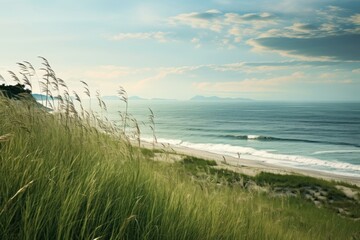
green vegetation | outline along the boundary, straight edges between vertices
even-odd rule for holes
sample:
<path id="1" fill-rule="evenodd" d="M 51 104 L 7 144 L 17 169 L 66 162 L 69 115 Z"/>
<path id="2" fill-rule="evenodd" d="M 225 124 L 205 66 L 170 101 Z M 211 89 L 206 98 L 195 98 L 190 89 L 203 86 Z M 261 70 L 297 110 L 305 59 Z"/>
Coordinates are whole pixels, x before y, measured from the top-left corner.
<path id="1" fill-rule="evenodd" d="M 231 187 L 236 186 L 240 186 L 245 189 L 254 188 L 254 186 L 258 188 L 265 188 L 264 191 L 279 195 L 299 197 L 305 200 L 312 202 L 316 205 L 330 209 L 344 216 L 356 219 L 360 219 L 360 205 L 359 200 L 346 196 L 343 191 L 339 190 L 336 186 L 339 185 L 352 188 L 358 190 L 359 188 L 355 185 L 344 183 L 331 182 L 324 180 L 306 176 L 296 175 L 284 175 L 262 172 L 254 177 L 245 175 L 223 168 L 217 168 L 216 162 L 208 160 L 201 159 L 194 157 L 186 156 L 181 163 L 188 174 L 195 177 L 198 181 L 202 181 L 204 179 L 210 182 L 218 184 L 225 184 Z"/>
<path id="2" fill-rule="evenodd" d="M 277 196 L 247 189 L 236 183 L 245 177 L 230 171 L 216 168 L 216 163 L 189 157 L 180 164 L 169 164 L 152 161 L 154 153 L 133 146 L 124 134 L 126 127 L 120 127 L 121 131 L 102 119 L 86 112 L 77 112 L 73 107 L 72 99 L 65 94 L 61 111 L 51 114 L 34 106 L 31 102 L 12 100 L 0 96 L 0 239 L 287 239 L 359 239 L 360 222 L 343 217 L 331 210 L 316 207 L 310 202 L 297 197 Z M 203 172 L 201 182 L 199 177 L 188 177 Z M 259 175 L 259 181 L 266 175 Z"/>
<path id="3" fill-rule="evenodd" d="M 243 179 L 249 180 L 249 177 L 226 169 L 214 168 L 218 165 L 215 161 L 211 160 L 206 160 L 191 156 L 185 156 L 185 158 L 180 162 L 184 167 L 188 173 L 200 179 L 205 177 L 206 180 L 219 184 L 220 183 L 225 183 L 231 186 L 236 183 L 238 183 Z"/>

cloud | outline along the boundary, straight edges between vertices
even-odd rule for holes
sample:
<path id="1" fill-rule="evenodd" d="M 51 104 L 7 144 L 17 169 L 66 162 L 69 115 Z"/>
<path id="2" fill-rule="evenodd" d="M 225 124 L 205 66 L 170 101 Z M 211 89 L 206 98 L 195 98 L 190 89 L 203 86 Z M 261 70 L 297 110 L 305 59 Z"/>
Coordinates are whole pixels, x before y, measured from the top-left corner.
<path id="1" fill-rule="evenodd" d="M 216 71 L 225 72 L 231 71 L 238 72 L 252 73 L 263 72 L 278 71 L 288 69 L 289 69 L 289 67 L 295 68 L 293 67 L 299 67 L 303 68 L 307 66 L 302 65 L 298 65 L 286 64 L 287 63 L 281 64 L 261 63 L 254 63 L 238 62 L 240 63 L 235 63 L 211 66 L 211 70 L 212 69 Z"/>
<path id="2" fill-rule="evenodd" d="M 272 51 L 284 56 L 306 60 L 313 60 L 332 61 L 336 60 L 345 61 L 360 61 L 360 51 L 358 45 L 360 38 L 360 29 L 358 24 L 360 24 L 360 14 L 349 15 L 349 11 L 337 6 L 329 6 L 319 10 L 312 11 L 313 15 L 308 17 L 307 22 L 292 22 L 290 26 L 284 25 L 282 28 L 270 29 L 254 38 L 248 40 L 247 43 L 252 46 L 254 51 Z"/>
<path id="3" fill-rule="evenodd" d="M 212 9 L 204 12 L 196 12 L 186 13 L 180 14 L 169 19 L 170 23 L 175 25 L 180 24 L 191 26 L 192 28 L 196 28 L 207 29 L 216 32 L 221 32 L 224 28 L 231 29 L 237 26 L 243 25 L 247 25 L 247 27 L 258 29 L 262 28 L 271 24 L 276 24 L 276 17 L 269 13 L 264 12 L 260 13 L 252 13 L 240 14 L 232 12 L 223 13 L 217 10 Z M 232 30 L 234 36 L 235 30 Z"/>
<path id="4" fill-rule="evenodd" d="M 295 23 L 291 26 L 286 28 L 289 29 L 295 32 L 308 33 L 312 32 L 313 31 L 318 29 L 318 27 L 312 24 L 296 23 Z"/>
<path id="5" fill-rule="evenodd" d="M 280 53 L 281 55 L 304 59 L 305 60 L 335 60 L 356 61 L 360 61 L 360 49 L 358 45 L 360 41 L 360 34 L 346 34 L 342 35 L 333 35 L 324 37 L 312 38 L 302 38 L 280 37 L 269 37 L 254 39 L 247 42 L 250 45 L 256 50 L 261 51 L 274 51 Z"/>
<path id="6" fill-rule="evenodd" d="M 233 49 L 245 38 L 255 37 L 259 35 L 259 30 L 274 24 L 277 24 L 278 20 L 274 15 L 266 12 L 241 14 L 233 12 L 226 12 L 224 13 L 215 9 L 214 9 L 203 12 L 199 12 L 183 13 L 170 18 L 168 19 L 169 23 L 175 26 L 184 25 L 197 29 L 205 29 L 213 32 L 213 34 L 208 34 L 204 37 L 212 37 L 214 43 L 215 43 L 222 48 L 229 49 Z M 198 39 L 200 41 L 199 37 L 196 37 L 191 40 Z M 197 49 L 201 45 L 196 44 Z"/>
<path id="7" fill-rule="evenodd" d="M 138 90 L 143 88 L 157 81 L 161 80 L 170 75 L 178 75 L 183 74 L 187 72 L 193 71 L 203 67 L 203 65 L 200 65 L 196 66 L 188 66 L 174 67 L 170 67 L 154 69 L 156 71 L 155 75 L 150 76 L 137 81 L 132 87 L 132 89 Z"/>
<path id="8" fill-rule="evenodd" d="M 301 72 L 296 72 L 288 76 L 283 76 L 274 78 L 264 79 L 252 78 L 239 81 L 219 82 L 211 83 L 213 82 L 202 82 L 194 83 L 193 87 L 203 92 L 219 92 L 217 93 L 224 92 L 273 92 L 280 91 L 282 86 L 284 85 L 298 80 L 304 78 L 304 74 Z"/>
<path id="9" fill-rule="evenodd" d="M 198 38 L 193 38 L 191 41 L 191 43 L 195 44 L 195 48 L 200 48 L 201 46 L 200 39 Z"/>
<path id="10" fill-rule="evenodd" d="M 360 25 L 360 14 L 354 14 L 356 15 L 352 15 L 350 18 L 351 22 L 357 25 Z"/>
<path id="11" fill-rule="evenodd" d="M 335 69 L 340 71 L 342 70 L 346 72 L 351 71 L 355 72 L 358 67 L 357 62 L 347 62 L 345 63 L 341 61 L 295 61 L 290 61 L 266 62 L 237 62 L 225 64 L 210 64 L 205 66 L 211 70 L 222 72 L 232 72 L 255 73 L 270 73 L 276 71 L 281 71 L 285 70 L 293 72 L 310 68 L 313 70 L 319 69 L 318 70 L 326 68 L 334 70 Z"/>
<path id="12" fill-rule="evenodd" d="M 222 13 L 217 10 L 213 9 L 202 13 L 196 12 L 186 13 L 180 14 L 174 17 L 171 17 L 169 21 L 173 24 L 183 24 L 191 26 L 193 28 L 197 28 L 208 29 L 212 31 L 219 32 L 221 31 L 223 26 L 222 25 L 221 19 Z"/>
<path id="13" fill-rule="evenodd" d="M 257 29 L 262 28 L 269 25 L 270 24 L 276 24 L 276 17 L 273 15 L 269 13 L 264 12 L 262 13 L 249 13 L 241 15 L 242 14 L 232 13 L 227 13 L 226 12 L 224 21 L 229 24 L 235 24 L 239 25 L 246 24 L 250 24 Z"/>
<path id="14" fill-rule="evenodd" d="M 171 33 L 167 32 L 163 32 L 159 31 L 157 32 L 148 32 L 128 33 L 120 33 L 111 37 L 110 36 L 110 40 L 117 41 L 132 40 L 136 39 L 141 40 L 148 40 L 150 39 L 155 40 L 159 42 L 167 42 L 169 41 L 168 36 Z"/>
<path id="15" fill-rule="evenodd" d="M 84 76 L 87 78 L 93 78 L 105 80 L 108 79 L 114 79 L 126 76 L 134 73 L 134 70 L 128 67 L 118 66 L 109 65 L 105 66 L 102 66 L 96 67 L 90 70 L 85 71 Z"/>
<path id="16" fill-rule="evenodd" d="M 319 75 L 319 78 L 323 79 L 336 78 L 337 76 L 337 74 L 335 73 L 323 73 Z"/>
<path id="17" fill-rule="evenodd" d="M 235 40 L 233 41 L 237 43 L 241 42 L 242 38 L 242 33 L 239 27 L 231 27 L 233 28 L 229 29 L 228 33 L 236 38 L 233 39 Z"/>

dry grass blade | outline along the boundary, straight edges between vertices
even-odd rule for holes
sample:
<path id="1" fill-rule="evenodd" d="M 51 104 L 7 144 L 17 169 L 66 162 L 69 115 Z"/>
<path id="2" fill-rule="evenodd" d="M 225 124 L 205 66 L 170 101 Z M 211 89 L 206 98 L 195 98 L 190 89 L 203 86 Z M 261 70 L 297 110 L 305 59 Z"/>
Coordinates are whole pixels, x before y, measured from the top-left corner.
<path id="1" fill-rule="evenodd" d="M 121 86 L 120 86 L 118 92 L 120 98 L 122 98 L 120 99 L 126 103 L 128 102 L 128 96 L 126 90 Z"/>
<path id="2" fill-rule="evenodd" d="M 21 72 L 19 73 L 23 76 L 23 80 L 24 84 L 30 87 L 30 89 L 32 89 L 32 85 L 29 79 L 26 75 L 26 74 Z"/>
<path id="3" fill-rule="evenodd" d="M 81 99 L 78 94 L 74 91 L 73 90 L 74 97 L 75 95 L 75 100 L 79 102 L 80 104 L 82 102 Z"/>
<path id="4" fill-rule="evenodd" d="M 2 75 L 0 73 L 0 80 L 4 82 L 6 82 Z"/>
<path id="5" fill-rule="evenodd" d="M 104 110 L 107 112 L 107 107 L 104 101 L 102 99 L 101 101 L 103 109 Z"/>
<path id="6" fill-rule="evenodd" d="M 125 102 L 126 105 L 125 110 L 125 115 L 126 116 L 122 117 L 123 123 L 123 131 L 126 136 L 126 123 L 128 112 L 128 96 L 126 90 L 121 86 L 120 86 L 118 91 L 118 95 L 119 95 L 121 101 Z"/>
<path id="7" fill-rule="evenodd" d="M 53 88 L 53 90 L 58 91 L 59 91 L 59 83 L 57 78 L 56 77 L 52 79 L 54 80 L 51 82 L 51 84 Z"/>
<path id="8" fill-rule="evenodd" d="M 49 89 L 47 84 L 43 82 L 40 82 L 41 90 L 44 94 L 45 92 L 45 95 L 50 96 L 51 94 L 50 89 Z"/>
<path id="9" fill-rule="evenodd" d="M 103 236 L 100 236 L 93 239 L 94 240 L 99 240 L 103 238 Z"/>
<path id="10" fill-rule="evenodd" d="M 13 135 L 14 134 L 9 133 L 1 136 L 0 137 L 0 142 L 3 142 L 11 140 L 10 139 Z"/>
<path id="11" fill-rule="evenodd" d="M 134 123 L 135 129 L 134 136 L 138 144 L 138 147 L 140 147 L 140 143 L 141 143 L 140 139 L 140 135 L 141 133 L 139 125 L 136 119 L 137 118 L 133 118 L 130 120 Z"/>
<path id="12" fill-rule="evenodd" d="M 27 66 L 25 64 L 21 63 L 18 62 L 17 64 L 20 68 L 20 73 L 25 75 L 29 75 L 29 72 Z"/>
<path id="13" fill-rule="evenodd" d="M 5 212 L 8 206 L 17 196 L 23 192 L 29 187 L 31 186 L 34 181 L 33 179 L 32 181 L 31 181 L 19 189 L 5 204 L 0 213 L 0 215 L 4 212 Z"/>
<path id="14" fill-rule="evenodd" d="M 80 82 L 86 86 L 88 87 L 88 84 L 84 81 L 81 80 Z"/>
<path id="15" fill-rule="evenodd" d="M 122 224 L 120 228 L 120 235 L 123 235 L 124 234 L 126 229 L 131 221 L 136 220 L 137 215 L 136 217 L 136 215 L 131 215 L 125 219 Z"/>
<path id="16" fill-rule="evenodd" d="M 65 81 L 60 78 L 57 78 L 58 81 L 60 86 L 64 87 L 64 88 L 68 89 L 67 85 L 66 85 Z"/>
<path id="17" fill-rule="evenodd" d="M 98 89 L 96 92 L 96 99 L 97 97 L 99 107 L 102 109 L 102 106 L 101 95 Z"/>
<path id="18" fill-rule="evenodd" d="M 90 92 L 88 86 L 88 84 L 84 81 L 80 81 L 84 86 L 85 91 L 84 92 L 90 99 Z"/>
<path id="19" fill-rule="evenodd" d="M 41 56 L 37 56 L 44 61 L 43 65 L 45 65 L 48 69 L 50 66 L 50 65 L 47 59 Z"/>
<path id="20" fill-rule="evenodd" d="M 35 70 L 35 69 L 31 63 L 27 61 L 23 61 L 25 65 L 26 63 L 27 67 L 27 68 L 31 70 L 32 72 L 29 71 L 29 75 L 31 76 L 35 76 L 36 71 Z"/>
<path id="21" fill-rule="evenodd" d="M 153 146 L 154 148 L 154 144 L 157 143 L 157 139 L 155 133 L 155 123 L 154 119 L 155 117 L 153 112 L 151 108 L 148 108 L 150 112 L 149 118 L 150 122 L 150 127 L 152 131 L 153 135 Z"/>
<path id="22" fill-rule="evenodd" d="M 19 79 L 14 72 L 10 71 L 7 72 L 11 75 L 11 76 L 15 82 L 20 84 L 20 80 Z"/>

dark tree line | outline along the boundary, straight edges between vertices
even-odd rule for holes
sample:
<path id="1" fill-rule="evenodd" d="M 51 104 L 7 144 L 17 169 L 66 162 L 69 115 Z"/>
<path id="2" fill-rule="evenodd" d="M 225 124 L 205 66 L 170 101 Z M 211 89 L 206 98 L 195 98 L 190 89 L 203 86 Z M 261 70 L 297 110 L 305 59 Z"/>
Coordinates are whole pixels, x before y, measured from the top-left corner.
<path id="1" fill-rule="evenodd" d="M 6 85 L 4 84 L 0 85 L 0 91 L 4 96 L 9 98 L 12 99 L 32 98 L 33 98 L 31 94 L 31 90 L 25 88 L 25 85 L 19 84 L 19 83 L 15 85 Z"/>

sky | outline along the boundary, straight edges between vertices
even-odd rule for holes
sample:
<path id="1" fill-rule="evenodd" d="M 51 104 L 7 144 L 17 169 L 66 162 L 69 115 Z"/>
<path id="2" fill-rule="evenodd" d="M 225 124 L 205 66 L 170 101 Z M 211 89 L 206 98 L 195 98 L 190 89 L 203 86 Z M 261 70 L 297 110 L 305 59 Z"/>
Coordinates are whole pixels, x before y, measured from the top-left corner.
<path id="1" fill-rule="evenodd" d="M 99 90 L 102 95 L 115 95 L 119 86 L 124 87 L 130 96 L 140 96 L 146 98 L 167 98 L 185 100 L 195 95 L 248 98 L 267 101 L 360 101 L 360 0 L 255 0 L 251 1 L 229 0 L 167 0 L 142 1 L 102 0 L 51 0 L 0 0 L 0 76 L 0 82 L 12 83 L 7 70 L 18 71 L 17 62 L 29 61 L 38 69 L 42 67 L 38 56 L 46 57 L 55 71 L 71 88 L 79 93 L 83 91 L 81 81 L 87 82 L 92 91 Z M 39 91 L 34 84 L 34 92 Z"/>

